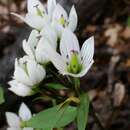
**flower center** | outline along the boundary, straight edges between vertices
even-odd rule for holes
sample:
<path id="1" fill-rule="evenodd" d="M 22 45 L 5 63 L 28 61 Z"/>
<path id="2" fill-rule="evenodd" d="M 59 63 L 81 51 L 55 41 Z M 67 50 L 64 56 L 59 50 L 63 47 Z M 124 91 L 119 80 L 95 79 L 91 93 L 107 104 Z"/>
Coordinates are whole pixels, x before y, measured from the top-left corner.
<path id="1" fill-rule="evenodd" d="M 40 6 L 38 4 L 34 6 L 36 9 L 38 17 L 39 16 L 43 17 L 44 13 L 45 12 L 42 12 L 38 6 Z"/>
<path id="2" fill-rule="evenodd" d="M 26 122 L 22 121 L 20 123 L 20 128 L 25 128 L 26 126 Z"/>
<path id="3" fill-rule="evenodd" d="M 77 51 L 72 51 L 71 58 L 70 57 L 70 62 L 67 67 L 68 72 L 76 74 L 80 72 L 82 68 L 82 65 L 79 60 L 78 53 Z"/>
<path id="4" fill-rule="evenodd" d="M 59 18 L 59 22 L 64 28 L 66 25 L 66 21 L 64 17 L 63 16 L 62 14 L 60 20 Z"/>

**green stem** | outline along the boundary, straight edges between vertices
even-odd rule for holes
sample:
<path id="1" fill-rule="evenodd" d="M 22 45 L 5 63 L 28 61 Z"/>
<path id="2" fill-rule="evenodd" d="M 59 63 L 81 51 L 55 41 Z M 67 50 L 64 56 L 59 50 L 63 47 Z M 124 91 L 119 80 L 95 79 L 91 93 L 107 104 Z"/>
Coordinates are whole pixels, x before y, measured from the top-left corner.
<path id="1" fill-rule="evenodd" d="M 56 100 L 54 99 L 52 99 L 52 103 L 54 107 L 55 106 L 58 104 L 56 104 Z"/>
<path id="2" fill-rule="evenodd" d="M 74 85 L 76 93 L 79 97 L 80 94 L 80 79 L 78 78 L 74 78 Z"/>

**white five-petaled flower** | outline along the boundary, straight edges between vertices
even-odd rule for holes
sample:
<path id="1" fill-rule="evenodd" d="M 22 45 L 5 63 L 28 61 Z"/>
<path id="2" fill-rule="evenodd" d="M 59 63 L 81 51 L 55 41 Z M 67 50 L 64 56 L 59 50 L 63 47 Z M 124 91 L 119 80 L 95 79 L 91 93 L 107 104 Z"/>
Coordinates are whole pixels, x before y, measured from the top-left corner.
<path id="1" fill-rule="evenodd" d="M 81 77 L 85 75 L 88 71 L 92 65 L 94 61 L 93 62 L 94 48 L 94 38 L 92 37 L 85 41 L 81 49 L 80 51 L 80 49 L 78 40 L 75 34 L 70 31 L 71 30 L 65 29 L 62 35 L 60 45 L 60 54 L 53 50 L 50 45 L 46 46 L 46 53 L 49 53 L 49 57 L 52 62 L 57 69 L 58 69 L 61 74 L 65 75 L 69 75 L 73 77 Z"/>
<path id="2" fill-rule="evenodd" d="M 48 0 L 47 5 L 47 11 L 45 8 L 39 0 L 27 0 L 27 8 L 28 12 L 25 17 L 23 17 L 15 13 L 11 13 L 14 15 L 18 17 L 24 21 L 26 23 L 32 27 L 39 30 L 43 30 L 41 29 L 47 24 L 52 24 L 56 30 L 59 35 L 61 35 L 61 33 L 63 30 L 63 28 L 67 27 L 71 29 L 73 32 L 76 29 L 78 20 L 76 11 L 74 6 L 72 6 L 69 16 L 68 15 L 66 11 L 64 9 L 60 4 L 56 4 L 56 0 Z"/>
<path id="3" fill-rule="evenodd" d="M 45 8 L 39 0 L 27 0 L 27 11 L 28 11 L 26 15 L 25 16 L 25 17 L 22 16 L 15 13 L 10 13 L 18 17 L 22 20 L 27 24 L 33 28 L 40 30 L 41 30 L 46 23 L 48 23 L 49 25 L 50 21 L 49 14 L 48 16 Z M 54 7 L 49 7 L 49 9 L 52 8 Z M 49 0 L 51 1 L 53 0 Z"/>
<path id="4" fill-rule="evenodd" d="M 37 64 L 35 60 L 31 59 L 26 56 L 22 58 L 21 57 L 18 61 L 16 58 L 15 65 L 15 69 L 14 73 L 13 80 L 9 82 L 10 87 L 9 90 L 20 96 L 27 96 L 31 95 L 33 91 L 32 88 L 39 84 L 45 77 L 46 73 L 44 68 L 41 65 Z"/>
<path id="5" fill-rule="evenodd" d="M 61 36 L 62 32 L 63 32 L 64 28 L 68 28 L 73 32 L 75 31 L 78 23 L 78 19 L 75 7 L 73 5 L 70 11 L 69 16 L 68 15 L 64 8 L 59 4 L 57 4 L 54 10 L 52 17 L 52 24 L 56 30 L 58 34 L 58 36 Z"/>
<path id="6" fill-rule="evenodd" d="M 23 103 L 22 103 L 19 109 L 19 113 L 18 111 L 19 116 L 14 113 L 10 112 L 6 112 L 7 124 L 8 122 L 9 128 L 6 129 L 8 130 L 33 130 L 33 128 L 25 127 L 24 124 L 25 126 L 24 122 L 25 122 L 32 118 L 32 116 L 31 112 L 27 106 Z"/>
<path id="7" fill-rule="evenodd" d="M 57 36 L 55 31 L 51 26 L 47 25 L 46 25 L 40 33 L 37 32 L 39 31 L 33 30 L 31 33 L 28 40 L 29 41 L 23 40 L 23 48 L 25 52 L 30 58 L 34 59 L 39 63 L 44 64 L 48 62 L 49 61 L 48 57 L 46 53 L 44 53 L 44 46 L 46 46 L 46 44 L 50 44 L 52 46 L 55 51 L 57 47 Z M 40 40 L 43 39 L 45 40 Z"/>

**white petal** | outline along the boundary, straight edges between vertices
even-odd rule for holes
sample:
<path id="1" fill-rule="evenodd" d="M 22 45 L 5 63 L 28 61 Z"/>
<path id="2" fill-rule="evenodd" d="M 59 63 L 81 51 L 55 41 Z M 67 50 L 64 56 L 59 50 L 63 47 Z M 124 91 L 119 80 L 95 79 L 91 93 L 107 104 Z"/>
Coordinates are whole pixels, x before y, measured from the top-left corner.
<path id="1" fill-rule="evenodd" d="M 30 35 L 28 41 L 24 40 L 23 41 L 23 48 L 26 54 L 32 58 L 34 59 L 35 57 L 35 47 L 36 47 L 38 42 L 38 38 L 36 38 L 40 35 L 38 35 L 38 31 L 34 30 L 33 30 Z"/>
<path id="2" fill-rule="evenodd" d="M 79 49 L 79 43 L 77 38 L 75 34 L 68 29 L 65 29 L 62 35 L 60 45 L 60 51 L 63 57 L 66 58 L 68 55 L 70 57 L 72 51 L 80 52 L 79 51 L 80 47 Z"/>
<path id="3" fill-rule="evenodd" d="M 27 106 L 23 103 L 22 103 L 19 110 L 19 115 L 22 120 L 23 121 L 27 121 L 32 118 L 32 116 L 31 112 Z"/>
<path id="4" fill-rule="evenodd" d="M 69 23 L 68 27 L 74 32 L 77 26 L 78 20 L 78 18 L 75 7 L 73 6 L 72 6 L 69 17 Z"/>
<path id="5" fill-rule="evenodd" d="M 41 30 L 44 26 L 44 24 L 45 26 L 47 22 L 49 25 L 50 20 L 49 22 L 49 17 L 45 15 L 46 16 L 42 17 L 30 14 L 27 14 L 24 21 L 30 26 L 33 28 L 38 29 L 36 30 Z"/>
<path id="6" fill-rule="evenodd" d="M 14 113 L 10 112 L 6 112 L 6 116 L 7 122 L 10 127 L 15 127 L 19 128 L 20 124 L 20 120 L 18 116 Z"/>
<path id="7" fill-rule="evenodd" d="M 94 62 L 93 59 L 88 66 L 84 68 L 83 68 L 81 72 L 77 74 L 74 74 L 66 72 L 62 75 L 68 75 L 74 77 L 83 77 L 89 70 Z"/>
<path id="8" fill-rule="evenodd" d="M 37 10 L 36 7 L 37 5 L 40 11 L 45 13 L 45 9 L 41 2 L 38 0 L 28 0 L 27 3 L 27 8 L 29 13 L 33 14 L 37 14 Z"/>
<path id="9" fill-rule="evenodd" d="M 18 81 L 27 85 L 32 86 L 33 85 L 28 76 L 24 69 L 19 66 L 16 66 L 15 69 L 14 73 L 14 77 L 13 78 Z"/>
<path id="10" fill-rule="evenodd" d="M 32 92 L 31 88 L 27 86 L 26 86 L 23 84 L 16 82 L 18 81 L 13 80 L 7 83 L 11 86 L 11 87 L 8 89 L 17 95 L 19 96 L 26 97 L 24 96 L 29 96 Z"/>
<path id="11" fill-rule="evenodd" d="M 28 14 L 24 17 L 21 16 L 15 13 L 10 13 L 13 15 L 17 17 L 23 21 L 31 27 L 37 29 L 37 30 L 41 30 L 44 25 L 45 21 L 44 19 L 43 21 L 43 18 L 39 16 L 32 14 Z"/>
<path id="12" fill-rule="evenodd" d="M 47 44 L 45 49 L 45 53 L 50 55 L 48 55 L 48 56 L 50 60 L 59 71 L 61 74 L 64 73 L 65 69 L 66 71 L 66 64 L 62 56 L 61 56 L 48 44 Z"/>
<path id="13" fill-rule="evenodd" d="M 34 48 L 37 44 L 38 40 L 37 36 L 38 38 L 39 34 L 37 30 L 32 30 L 32 31 L 29 37 L 28 42 L 28 43 L 32 50 L 34 50 Z"/>
<path id="14" fill-rule="evenodd" d="M 63 16 L 63 18 L 67 21 L 68 21 L 68 17 L 67 13 L 64 9 L 60 4 L 57 4 L 53 13 L 52 20 L 57 21 L 59 21 L 62 16 Z"/>
<path id="15" fill-rule="evenodd" d="M 39 42 L 37 46 L 35 54 L 36 54 L 36 59 L 39 63 L 44 64 L 48 62 L 49 62 L 48 56 L 46 52 L 44 51 L 47 45 L 50 44 L 49 40 L 44 37 L 42 37 Z"/>
<path id="16" fill-rule="evenodd" d="M 26 41 L 27 40 L 23 40 L 23 49 L 27 55 L 31 57 L 32 58 L 34 58 L 34 54 L 33 51 L 32 51 L 30 46 L 29 45 Z"/>
<path id="17" fill-rule="evenodd" d="M 33 60 L 29 60 L 27 64 L 28 72 L 30 79 L 34 85 L 39 84 L 45 77 L 46 73 L 44 68 L 40 65 L 36 63 L 37 62 Z"/>
<path id="18" fill-rule="evenodd" d="M 49 16 L 52 16 L 54 10 L 56 6 L 56 0 L 48 0 L 47 3 L 47 7 Z"/>
<path id="19" fill-rule="evenodd" d="M 22 67 L 23 69 L 25 66 L 25 63 L 32 58 L 28 57 L 30 56 L 24 55 L 23 57 L 19 59 L 19 64 L 18 65 Z M 23 67 L 23 66 L 24 66 L 24 67 Z"/>
<path id="20" fill-rule="evenodd" d="M 58 38 L 61 38 L 62 33 L 64 29 L 64 27 L 59 23 L 55 21 L 52 21 L 52 25 L 55 30 L 57 34 Z"/>
<path id="21" fill-rule="evenodd" d="M 40 33 L 40 35 L 44 37 L 49 40 L 53 48 L 56 49 L 57 47 L 57 35 L 55 30 L 51 25 L 48 25 L 44 26 L 44 27 Z"/>
<path id="22" fill-rule="evenodd" d="M 82 60 L 82 64 L 86 67 L 88 67 L 91 62 L 92 62 L 94 54 L 94 37 L 90 37 L 89 39 L 85 41 L 81 49 L 81 55 L 83 62 Z"/>

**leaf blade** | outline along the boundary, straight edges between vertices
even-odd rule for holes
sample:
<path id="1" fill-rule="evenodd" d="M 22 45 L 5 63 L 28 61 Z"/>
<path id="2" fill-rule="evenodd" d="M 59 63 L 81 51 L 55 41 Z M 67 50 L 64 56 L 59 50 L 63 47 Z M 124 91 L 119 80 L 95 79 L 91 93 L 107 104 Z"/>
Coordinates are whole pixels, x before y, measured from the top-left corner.
<path id="1" fill-rule="evenodd" d="M 80 104 L 78 108 L 77 121 L 78 130 L 85 130 L 88 118 L 89 106 L 89 99 L 88 95 L 84 93 L 85 94 L 81 94 L 80 97 Z"/>
<path id="2" fill-rule="evenodd" d="M 53 107 L 43 111 L 34 116 L 32 119 L 26 122 L 27 127 L 38 128 L 46 129 L 51 128 L 49 129 L 54 128 L 56 128 L 63 127 L 68 124 L 74 120 L 77 114 L 77 109 L 75 107 L 67 106 L 64 111 L 64 113 L 60 113 L 62 112 L 58 109 L 60 108 L 59 105 L 54 107 Z M 69 118 L 65 115 L 72 115 L 72 118 Z M 62 115 L 62 119 L 61 117 Z"/>
<path id="3" fill-rule="evenodd" d="M 68 89 L 66 87 L 61 84 L 55 83 L 48 83 L 44 85 L 50 88 L 58 90 L 63 89 Z"/>
<path id="4" fill-rule="evenodd" d="M 4 91 L 2 87 L 0 87 L 0 104 L 3 104 L 5 102 L 4 95 Z"/>

